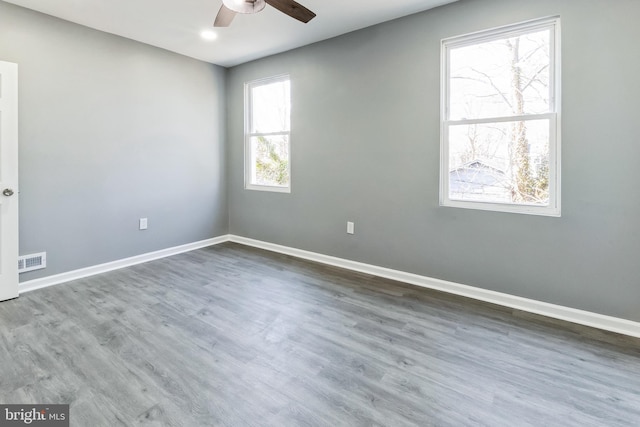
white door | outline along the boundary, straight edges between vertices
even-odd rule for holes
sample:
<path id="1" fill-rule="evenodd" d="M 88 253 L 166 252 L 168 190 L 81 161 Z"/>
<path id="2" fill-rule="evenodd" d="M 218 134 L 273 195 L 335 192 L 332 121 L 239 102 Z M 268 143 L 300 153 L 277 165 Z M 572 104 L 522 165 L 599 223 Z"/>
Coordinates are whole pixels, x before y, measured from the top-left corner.
<path id="1" fill-rule="evenodd" d="M 0 301 L 18 297 L 18 81 L 18 68 L 17 64 L 0 61 Z"/>

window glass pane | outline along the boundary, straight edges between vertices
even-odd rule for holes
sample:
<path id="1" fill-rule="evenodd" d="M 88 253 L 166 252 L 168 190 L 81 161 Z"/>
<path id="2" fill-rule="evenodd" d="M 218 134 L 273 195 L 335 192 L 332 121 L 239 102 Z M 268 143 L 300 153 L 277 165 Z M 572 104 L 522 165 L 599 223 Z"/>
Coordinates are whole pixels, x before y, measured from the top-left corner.
<path id="1" fill-rule="evenodd" d="M 256 185 L 278 186 L 285 187 L 289 185 L 289 139 L 288 135 L 273 135 L 269 136 L 257 136 L 251 137 L 251 166 L 252 177 L 251 184 Z"/>
<path id="2" fill-rule="evenodd" d="M 450 49 L 449 98 L 449 120 L 455 120 L 484 118 L 517 115 L 546 113 L 550 111 L 550 28 L 521 35 Z"/>
<path id="3" fill-rule="evenodd" d="M 549 141 L 550 121 L 545 119 L 510 122 L 464 125 L 453 125 L 449 127 L 449 199 L 454 200 L 465 200 L 498 203 L 510 203 L 547 206 L 549 202 Z"/>
<path id="4" fill-rule="evenodd" d="M 289 131 L 290 127 L 289 115 L 290 105 L 290 82 L 288 80 L 251 87 L 252 103 L 252 113 L 251 133 L 265 133 L 285 131 Z"/>

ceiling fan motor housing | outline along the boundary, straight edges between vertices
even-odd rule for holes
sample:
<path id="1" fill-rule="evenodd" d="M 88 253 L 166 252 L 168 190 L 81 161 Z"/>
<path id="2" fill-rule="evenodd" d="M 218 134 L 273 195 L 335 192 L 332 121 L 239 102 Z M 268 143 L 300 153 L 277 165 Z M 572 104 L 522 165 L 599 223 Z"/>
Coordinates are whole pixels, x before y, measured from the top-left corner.
<path id="1" fill-rule="evenodd" d="M 265 0 L 223 0 L 223 4 L 229 9 L 235 12 L 245 14 L 250 14 L 259 12 L 264 9 L 266 5 Z"/>

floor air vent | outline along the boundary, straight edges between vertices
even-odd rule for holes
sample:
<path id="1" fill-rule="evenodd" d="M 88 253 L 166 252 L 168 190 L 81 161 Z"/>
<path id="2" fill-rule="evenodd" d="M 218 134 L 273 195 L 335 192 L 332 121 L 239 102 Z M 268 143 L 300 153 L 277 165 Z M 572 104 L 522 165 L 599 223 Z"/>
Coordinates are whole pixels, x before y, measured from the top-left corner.
<path id="1" fill-rule="evenodd" d="M 21 273 L 38 269 L 42 269 L 46 267 L 46 252 L 41 252 L 43 253 L 39 253 L 21 256 L 18 259 L 18 272 Z"/>

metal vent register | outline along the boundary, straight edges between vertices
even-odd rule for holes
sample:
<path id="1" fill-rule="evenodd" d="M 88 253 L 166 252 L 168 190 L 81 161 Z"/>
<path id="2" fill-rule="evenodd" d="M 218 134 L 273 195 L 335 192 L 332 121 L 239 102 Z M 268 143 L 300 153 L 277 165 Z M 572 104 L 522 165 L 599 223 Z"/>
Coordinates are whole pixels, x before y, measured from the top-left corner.
<path id="1" fill-rule="evenodd" d="M 42 269 L 46 267 L 46 252 L 41 252 L 43 253 L 39 253 L 21 256 L 18 259 L 18 272 L 21 273 L 38 269 Z"/>

